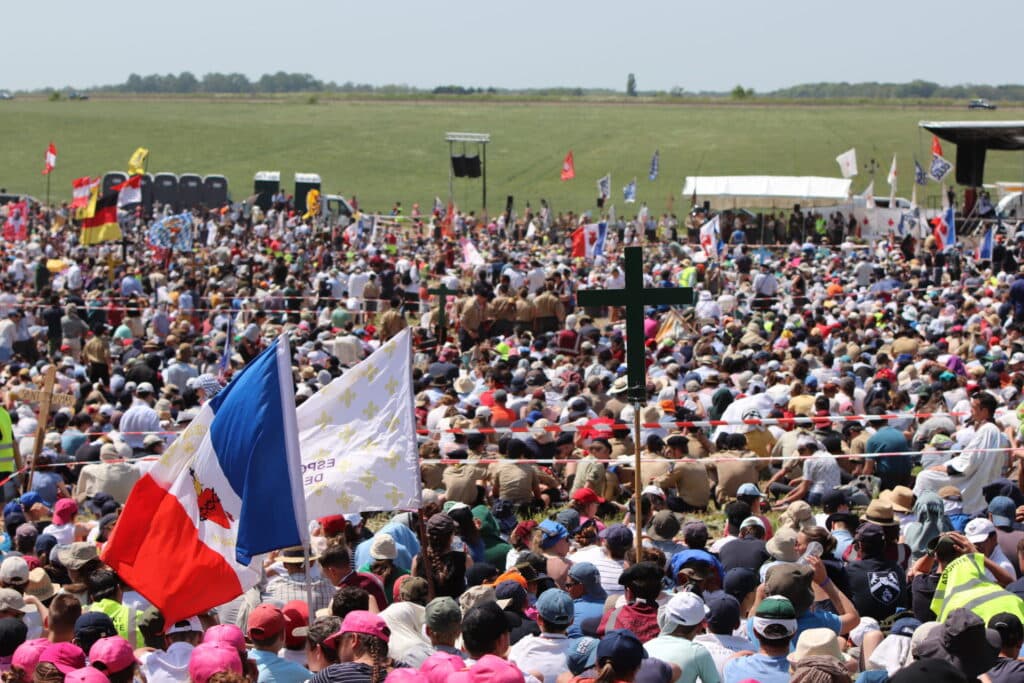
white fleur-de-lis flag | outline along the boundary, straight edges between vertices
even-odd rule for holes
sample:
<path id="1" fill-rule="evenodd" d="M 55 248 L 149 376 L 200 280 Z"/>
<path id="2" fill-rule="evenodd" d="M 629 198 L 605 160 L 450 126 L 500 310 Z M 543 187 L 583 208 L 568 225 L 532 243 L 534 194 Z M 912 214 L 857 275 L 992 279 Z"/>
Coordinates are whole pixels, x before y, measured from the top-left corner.
<path id="1" fill-rule="evenodd" d="M 411 336 L 409 330 L 404 330 L 298 407 L 297 416 L 307 513 L 310 520 L 333 514 L 420 508 L 421 486 L 415 428 L 411 365 Z"/>

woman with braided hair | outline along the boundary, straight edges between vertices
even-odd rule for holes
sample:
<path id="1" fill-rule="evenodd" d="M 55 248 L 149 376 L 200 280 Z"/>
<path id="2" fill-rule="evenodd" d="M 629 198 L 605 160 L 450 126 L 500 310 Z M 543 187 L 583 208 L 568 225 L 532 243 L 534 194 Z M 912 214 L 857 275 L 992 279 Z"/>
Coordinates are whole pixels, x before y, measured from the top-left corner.
<path id="1" fill-rule="evenodd" d="M 325 639 L 324 646 L 335 649 L 338 655 L 338 663 L 331 664 L 316 674 L 312 679 L 313 683 L 383 683 L 389 672 L 388 645 L 390 631 L 383 619 L 377 615 L 367 611 L 356 610 L 347 614 L 337 632 Z"/>
<path id="2" fill-rule="evenodd" d="M 457 599 L 466 590 L 465 572 L 468 566 L 472 566 L 472 559 L 462 550 L 453 550 L 452 541 L 457 529 L 456 522 L 446 513 L 437 513 L 428 520 L 426 526 L 426 543 L 421 553 L 413 559 L 412 575 L 427 578 L 428 569 L 433 583 L 435 597 L 447 596 Z"/>

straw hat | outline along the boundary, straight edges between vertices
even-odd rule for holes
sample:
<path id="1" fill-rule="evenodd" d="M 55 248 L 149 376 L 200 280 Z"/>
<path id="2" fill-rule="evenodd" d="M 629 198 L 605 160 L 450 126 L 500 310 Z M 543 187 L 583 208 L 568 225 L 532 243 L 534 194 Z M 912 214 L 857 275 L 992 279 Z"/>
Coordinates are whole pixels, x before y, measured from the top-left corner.
<path id="1" fill-rule="evenodd" d="M 894 516 L 892 503 L 879 499 L 871 501 L 867 509 L 863 520 L 883 527 L 890 526 L 897 526 L 899 523 Z"/>
<path id="2" fill-rule="evenodd" d="M 795 665 L 808 656 L 824 656 L 833 658 L 838 662 L 844 661 L 837 637 L 834 631 L 828 628 L 816 628 L 803 631 L 800 635 L 794 651 L 788 655 L 788 660 Z"/>

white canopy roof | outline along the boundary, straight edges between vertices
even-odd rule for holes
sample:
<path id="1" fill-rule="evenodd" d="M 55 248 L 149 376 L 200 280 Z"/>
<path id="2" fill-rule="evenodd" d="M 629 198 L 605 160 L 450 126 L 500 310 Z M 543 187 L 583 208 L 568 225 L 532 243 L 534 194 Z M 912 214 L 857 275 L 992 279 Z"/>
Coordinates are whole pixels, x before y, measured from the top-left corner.
<path id="1" fill-rule="evenodd" d="M 791 207 L 795 202 L 805 206 L 824 206 L 845 202 L 850 196 L 851 179 L 804 176 L 687 176 L 682 193 L 686 198 L 696 195 L 698 202 L 709 201 L 712 208 L 717 210 L 743 208 Z"/>

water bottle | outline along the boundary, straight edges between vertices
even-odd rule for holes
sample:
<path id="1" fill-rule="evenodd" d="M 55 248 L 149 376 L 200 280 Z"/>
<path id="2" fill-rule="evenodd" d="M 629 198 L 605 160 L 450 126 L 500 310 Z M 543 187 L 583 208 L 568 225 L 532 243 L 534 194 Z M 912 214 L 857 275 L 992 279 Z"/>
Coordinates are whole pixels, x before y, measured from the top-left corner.
<path id="1" fill-rule="evenodd" d="M 823 555 L 823 547 L 818 541 L 812 541 L 808 543 L 807 548 L 802 556 L 798 560 L 798 564 L 810 564 L 806 559 L 812 556 L 819 558 Z"/>

